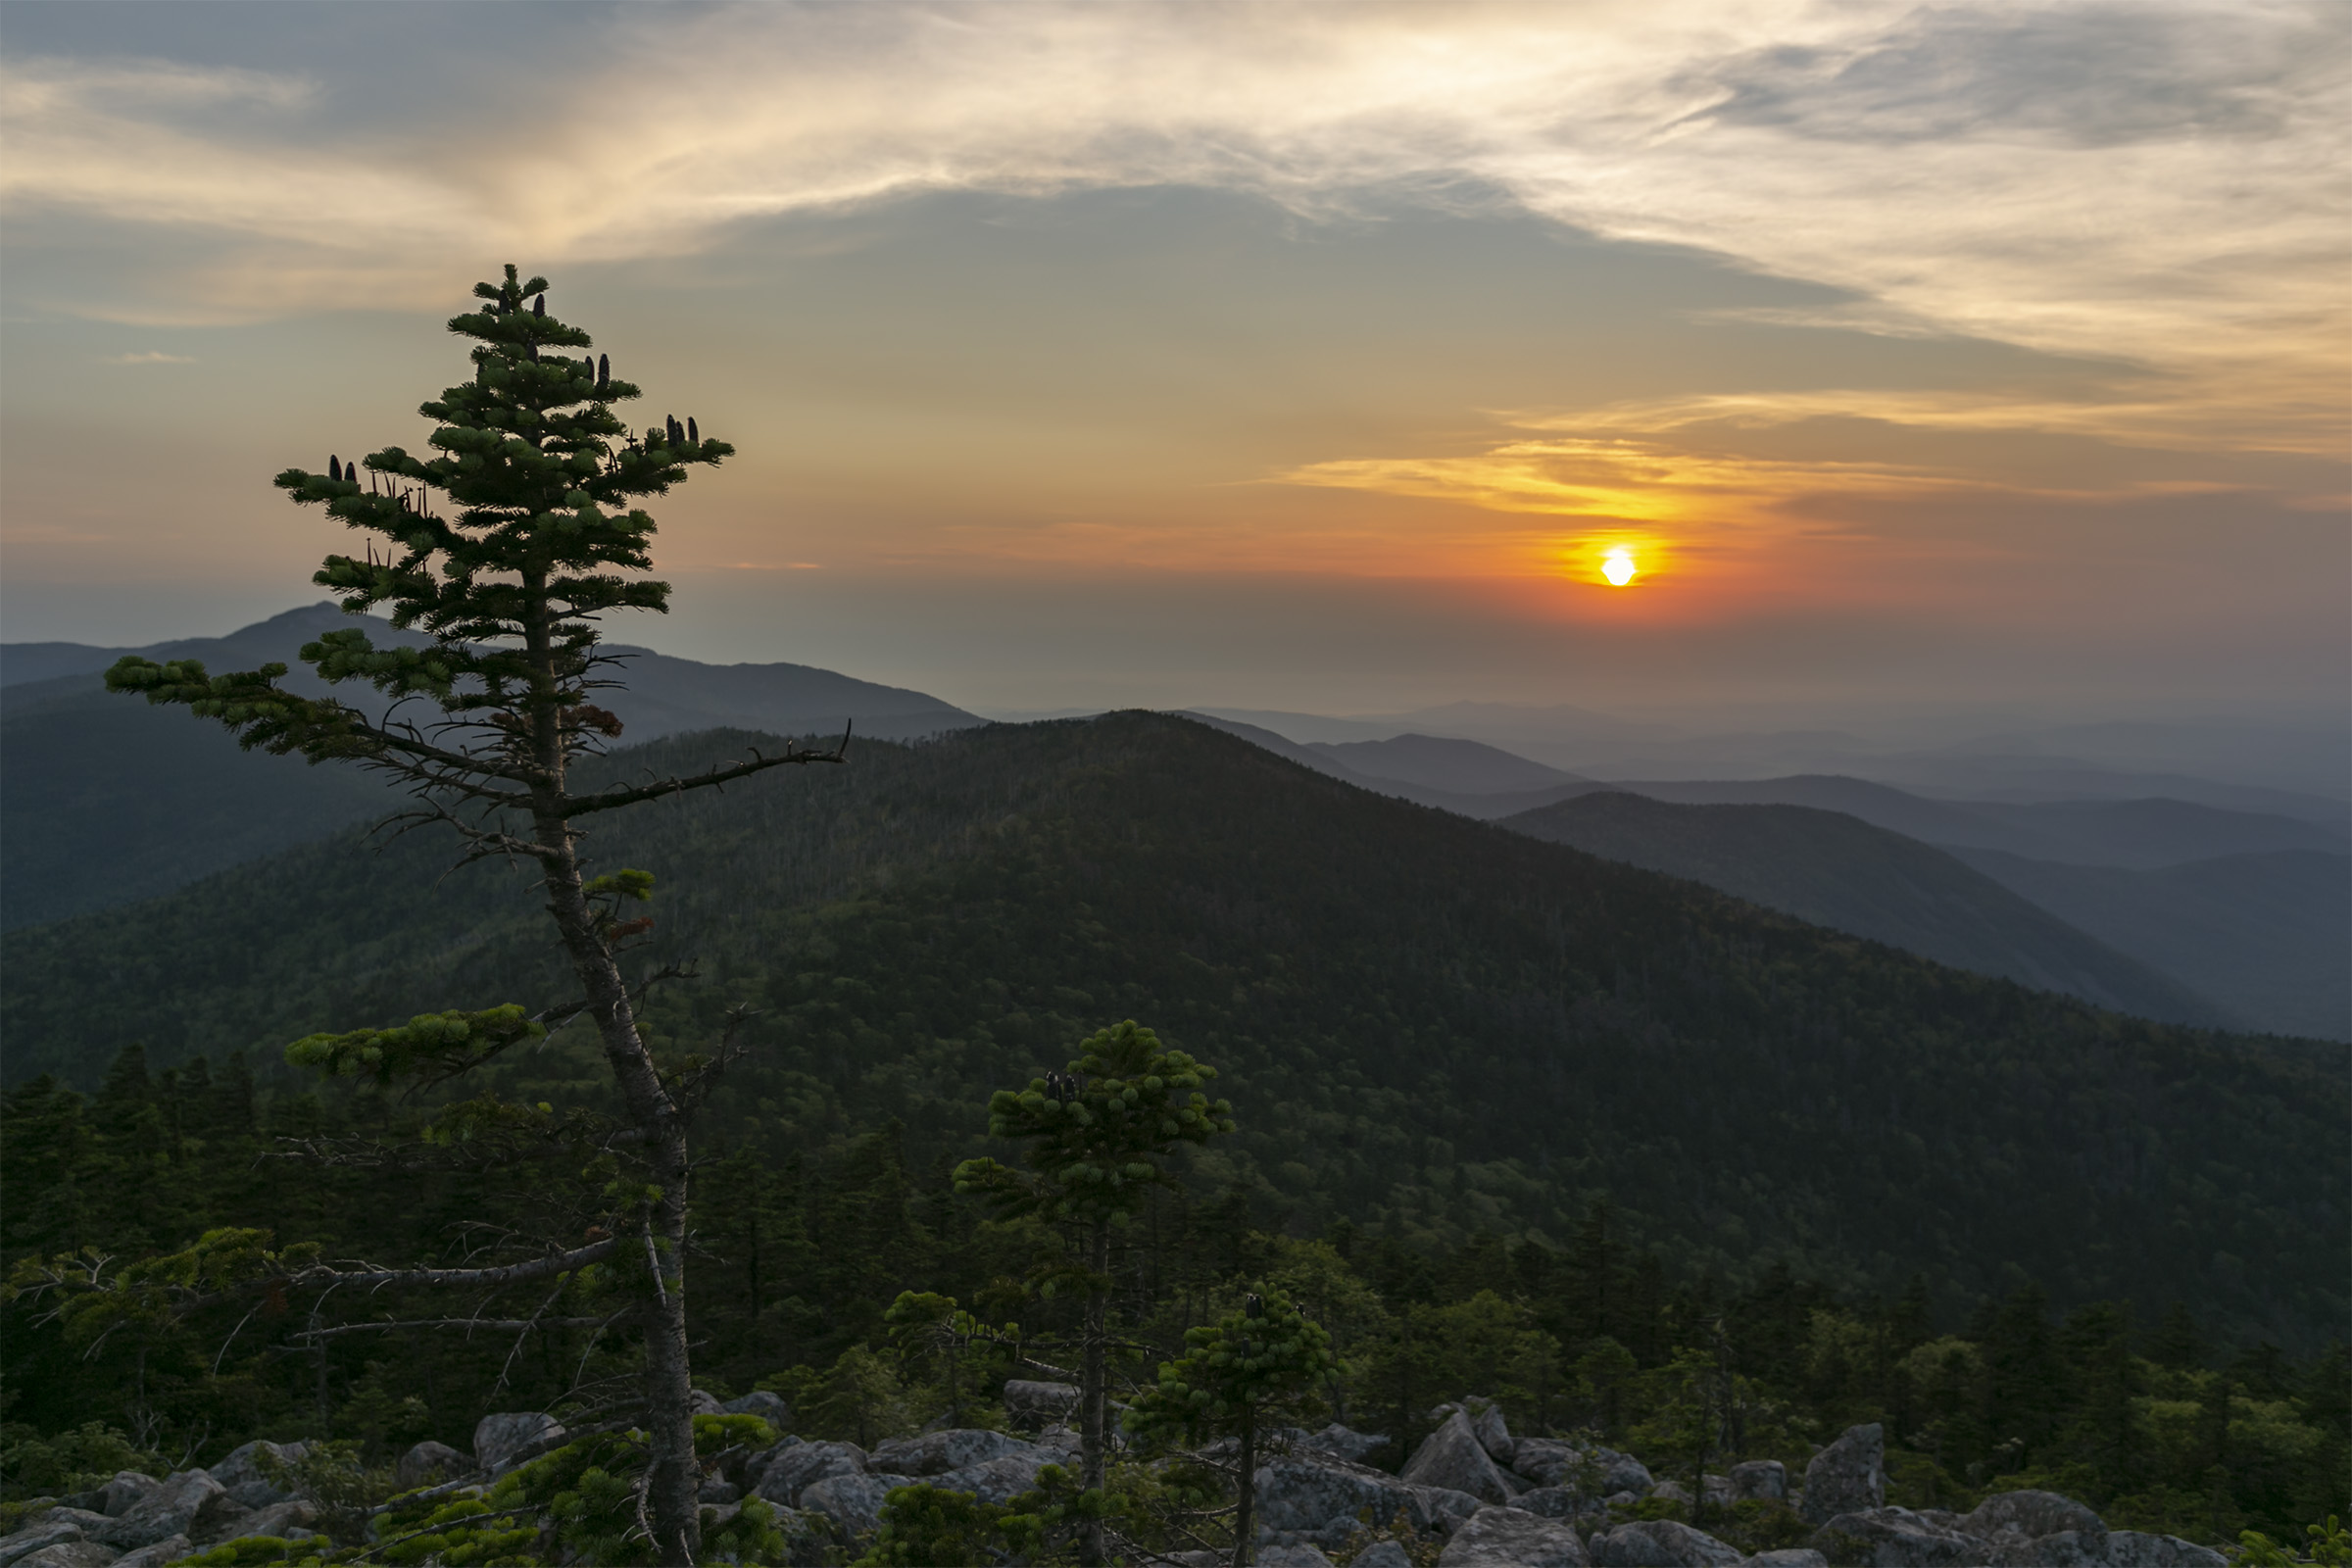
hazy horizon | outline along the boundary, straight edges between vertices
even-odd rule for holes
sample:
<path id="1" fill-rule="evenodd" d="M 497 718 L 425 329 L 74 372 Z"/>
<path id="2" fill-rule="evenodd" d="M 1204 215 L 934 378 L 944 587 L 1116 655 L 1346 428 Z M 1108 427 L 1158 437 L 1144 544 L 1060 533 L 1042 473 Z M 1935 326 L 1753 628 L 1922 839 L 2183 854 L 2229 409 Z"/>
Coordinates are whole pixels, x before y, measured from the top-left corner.
<path id="1" fill-rule="evenodd" d="M 921 689 L 974 710 L 1214 706 L 1348 715 L 1475 701 L 1832 726 L 1841 713 L 1916 728 L 2241 715 L 2323 723 L 2352 701 L 2352 547 L 2344 527 L 2343 115 L 2352 14 L 2325 5 L 2231 6 L 1134 7 L 235 7 L 14 3 L 0 20 L 10 161 L 0 171 L 0 566 L 7 640 L 130 644 L 220 633 L 319 596 L 308 576 L 341 533 L 270 490 L 276 470 L 421 439 L 416 405 L 466 370 L 442 322 L 505 261 L 552 278 L 551 302 L 649 391 L 632 421 L 692 414 L 743 455 L 654 506 L 674 613 L 613 624 L 614 638 L 710 662 L 794 662 Z M 1624 588 L 1602 575 L 1611 550 L 1639 564 Z"/>

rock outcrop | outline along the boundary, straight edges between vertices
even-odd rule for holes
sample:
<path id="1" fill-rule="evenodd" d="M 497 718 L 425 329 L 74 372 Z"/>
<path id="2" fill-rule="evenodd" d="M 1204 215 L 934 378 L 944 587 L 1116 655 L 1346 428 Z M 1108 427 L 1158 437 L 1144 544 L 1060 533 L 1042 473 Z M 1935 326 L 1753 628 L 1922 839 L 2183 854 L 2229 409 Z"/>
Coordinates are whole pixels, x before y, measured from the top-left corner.
<path id="1" fill-rule="evenodd" d="M 1834 1562 L 1865 1561 L 1880 1568 L 1987 1568 L 1994 1560 L 1987 1542 L 1900 1506 L 1885 1506 L 1838 1514 L 1817 1530 L 1811 1544 Z"/>
<path id="2" fill-rule="evenodd" d="M 560 1445 L 566 1434 L 556 1418 L 541 1412 L 502 1412 L 484 1416 L 477 1424 L 472 1438 L 476 1467 L 494 1477 L 549 1448 Z"/>
<path id="3" fill-rule="evenodd" d="M 2053 1557 L 2068 1562 L 2106 1559 L 2108 1530 L 2098 1515 L 2086 1505 L 2050 1492 L 2024 1489 L 1990 1495 L 1955 1525 L 1958 1531 L 1989 1541 L 2004 1550 L 2004 1562 L 2025 1550 L 2034 1564 Z M 2034 1550 L 2030 1544 L 2047 1541 L 2048 1546 Z M 2072 1538 L 2063 1542 L 2054 1539 L 2063 1536 Z"/>
<path id="4" fill-rule="evenodd" d="M 465 1475 L 470 1467 L 465 1455 L 450 1446 L 426 1439 L 406 1451 L 396 1465 L 396 1485 L 403 1491 L 415 1490 Z"/>
<path id="5" fill-rule="evenodd" d="M 1864 1513 L 1884 1506 L 1884 1429 L 1879 1423 L 1852 1426 L 1813 1457 L 1807 1468 L 1800 1512 L 1805 1522 L 1821 1527 L 1838 1515 Z"/>
<path id="6" fill-rule="evenodd" d="M 1026 1454 L 1036 1451 L 1036 1446 L 1003 1433 L 981 1429 L 946 1429 L 914 1437 L 885 1442 L 874 1448 L 865 1461 L 867 1470 L 915 1477 L 936 1476 L 1012 1454 Z"/>
<path id="7" fill-rule="evenodd" d="M 206 1526 L 216 1526 L 240 1509 L 211 1473 L 198 1469 L 175 1473 L 125 1511 L 87 1531 L 88 1538 L 123 1552 L 152 1544 L 180 1534 L 201 1541 L 213 1533 Z"/>
<path id="8" fill-rule="evenodd" d="M 801 1491 L 799 1507 L 830 1518 L 852 1541 L 878 1528 L 881 1510 L 890 1492 L 913 1483 L 907 1477 L 893 1475 L 874 1475 L 861 1472 L 838 1472 L 808 1483 Z"/>
<path id="9" fill-rule="evenodd" d="M 1263 1528 L 1276 1532 L 1320 1531 L 1336 1520 L 1353 1521 L 1361 1512 L 1383 1526 L 1401 1511 L 1417 1531 L 1442 1534 L 1456 1520 L 1474 1516 L 1482 1502 L 1468 1494 L 1409 1482 L 1376 1469 L 1318 1454 L 1291 1454 L 1271 1458 L 1256 1471 L 1257 1519 Z"/>
<path id="10" fill-rule="evenodd" d="M 775 1453 L 759 1473 L 752 1492 L 769 1502 L 788 1507 L 801 1507 L 803 1492 L 817 1482 L 837 1476 L 867 1473 L 866 1453 L 851 1444 L 821 1442 L 793 1445 Z"/>
<path id="11" fill-rule="evenodd" d="M 1355 1463 L 1366 1463 L 1371 1455 L 1389 1445 L 1391 1440 L 1387 1435 L 1357 1432 L 1334 1422 L 1318 1432 L 1301 1435 L 1295 1440 L 1296 1445 L 1326 1452 Z"/>
<path id="12" fill-rule="evenodd" d="M 1786 1500 L 1788 1494 L 1786 1468 L 1779 1460 L 1753 1460 L 1732 1465 L 1728 1476 L 1733 1496 L 1738 1500 L 1761 1499 Z"/>
<path id="13" fill-rule="evenodd" d="M 1456 1408 L 1417 1448 L 1400 1476 L 1409 1485 L 1436 1487 L 1469 1494 L 1483 1503 L 1506 1504 L 1522 1490 L 1506 1481 L 1488 1449 L 1480 1441 L 1466 1412 Z"/>
<path id="14" fill-rule="evenodd" d="M 1457 1528 L 1439 1558 L 1438 1568 L 1588 1568 L 1592 1560 L 1574 1527 L 1513 1507 L 1492 1506 L 1484 1507 Z"/>
<path id="15" fill-rule="evenodd" d="M 2128 1531 L 2110 1531 L 2107 1540 L 2107 1561 L 2111 1568 L 2226 1568 L 2229 1560 L 2222 1552 L 2170 1536 Z"/>
<path id="16" fill-rule="evenodd" d="M 1743 1554 L 1723 1541 L 1674 1520 L 1627 1523 L 1593 1537 L 1590 1544 L 1591 1561 L 1599 1568 L 1728 1568 L 1743 1561 Z"/>
<path id="17" fill-rule="evenodd" d="M 1037 1428 L 1075 1415 L 1080 1392 L 1077 1386 L 1064 1383 L 1022 1380 L 1010 1380 L 1004 1386 L 1003 1401 L 1008 1423 L 1016 1427 Z"/>

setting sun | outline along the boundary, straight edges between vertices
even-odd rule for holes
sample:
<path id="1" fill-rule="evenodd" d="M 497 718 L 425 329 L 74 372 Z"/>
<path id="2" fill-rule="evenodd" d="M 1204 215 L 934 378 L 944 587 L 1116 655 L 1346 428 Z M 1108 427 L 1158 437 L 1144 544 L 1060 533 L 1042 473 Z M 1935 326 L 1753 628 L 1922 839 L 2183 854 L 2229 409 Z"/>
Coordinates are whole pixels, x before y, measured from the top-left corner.
<path id="1" fill-rule="evenodd" d="M 1605 558 L 1601 568 L 1604 576 L 1612 585 L 1621 587 L 1630 582 L 1637 573 L 1639 567 L 1630 552 L 1622 547 L 1611 551 Z"/>

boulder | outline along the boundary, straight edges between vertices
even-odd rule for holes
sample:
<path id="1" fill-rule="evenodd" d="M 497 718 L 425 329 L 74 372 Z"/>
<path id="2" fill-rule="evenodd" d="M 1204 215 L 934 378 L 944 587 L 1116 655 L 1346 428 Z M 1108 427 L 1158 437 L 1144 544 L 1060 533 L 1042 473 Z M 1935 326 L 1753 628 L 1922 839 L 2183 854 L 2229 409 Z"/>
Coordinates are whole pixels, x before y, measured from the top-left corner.
<path id="1" fill-rule="evenodd" d="M 1994 1561 L 1984 1541 L 1938 1525 L 1911 1510 L 1896 1505 L 1838 1514 L 1817 1530 L 1810 1544 L 1833 1562 L 1861 1561 L 1883 1568 L 1981 1568 Z"/>
<path id="2" fill-rule="evenodd" d="M 2107 1561 L 2111 1568 L 2227 1568 L 2229 1559 L 2218 1551 L 2176 1537 L 2130 1531 L 2111 1531 L 2107 1538 Z"/>
<path id="3" fill-rule="evenodd" d="M 306 1499 L 293 1498 L 221 1523 L 220 1527 L 204 1533 L 200 1543 L 207 1548 L 231 1541 L 254 1537 L 270 1537 L 289 1540 L 311 1537 L 318 1516 L 316 1507 Z"/>
<path id="4" fill-rule="evenodd" d="M 1350 1568 L 1413 1568 L 1412 1560 L 1403 1547 L 1394 1540 L 1384 1540 L 1373 1544 L 1357 1553 L 1351 1562 Z"/>
<path id="5" fill-rule="evenodd" d="M 478 1422 L 472 1437 L 476 1467 L 495 1477 L 551 1446 L 557 1446 L 565 1435 L 564 1427 L 551 1416 L 540 1412 L 508 1412 L 486 1415 Z"/>
<path id="6" fill-rule="evenodd" d="M 105 1524 L 107 1516 L 88 1510 L 66 1507 L 57 1507 L 43 1511 L 23 1528 L 0 1539 L 0 1568 L 5 1568 L 54 1546 L 82 1542 L 90 1527 Z"/>
<path id="7" fill-rule="evenodd" d="M 768 1463 L 760 1472 L 753 1491 L 768 1502 L 799 1508 L 804 1490 L 819 1481 L 842 1475 L 864 1474 L 867 1468 L 864 1450 L 846 1443 L 823 1442 L 793 1445 L 774 1451 Z"/>
<path id="8" fill-rule="evenodd" d="M 1455 1531 L 1439 1558 L 1438 1568 L 1589 1568 L 1590 1559 L 1574 1527 L 1513 1507 L 1490 1506 L 1482 1508 Z"/>
<path id="9" fill-rule="evenodd" d="M 753 1415 L 766 1421 L 779 1436 L 788 1432 L 792 1419 L 791 1407 L 779 1395 L 763 1391 L 758 1391 L 723 1403 L 720 1413 Z"/>
<path id="10" fill-rule="evenodd" d="M 2022 1490 L 1991 1494 L 1956 1524 L 1959 1532 L 1996 1543 L 2011 1552 L 2024 1549 L 2024 1543 L 2070 1533 L 2079 1539 L 2072 1544 L 2053 1544 L 2049 1552 L 2034 1555 L 2035 1562 L 2043 1555 L 2065 1556 L 2070 1549 L 2095 1561 L 2107 1556 L 2107 1529 L 2098 1515 L 2086 1505 L 2047 1491 Z"/>
<path id="11" fill-rule="evenodd" d="M 160 1490 L 163 1482 L 140 1471 L 119 1471 L 112 1480 L 96 1490 L 90 1498 L 90 1507 L 111 1517 L 119 1517 Z"/>
<path id="12" fill-rule="evenodd" d="M 748 1492 L 756 1491 L 761 1476 L 768 1465 L 791 1448 L 801 1446 L 801 1439 L 787 1435 L 765 1449 L 755 1450 L 746 1456 L 737 1471 L 730 1474 Z"/>
<path id="13" fill-rule="evenodd" d="M 838 1472 L 808 1483 L 800 1494 L 802 1509 L 829 1517 L 852 1541 L 878 1528 L 881 1510 L 891 1491 L 912 1484 L 908 1478 L 893 1475 L 876 1476 L 861 1472 Z"/>
<path id="14" fill-rule="evenodd" d="M 470 1468 L 466 1456 L 450 1446 L 426 1439 L 414 1446 L 402 1455 L 395 1468 L 396 1486 L 403 1492 L 415 1490 L 465 1474 Z"/>
<path id="15" fill-rule="evenodd" d="M 1407 1484 L 1442 1488 L 1470 1494 L 1485 1503 L 1508 1504 L 1518 1490 L 1506 1482 L 1485 1446 L 1480 1442 L 1466 1412 L 1457 1409 L 1418 1446 L 1400 1477 Z"/>
<path id="16" fill-rule="evenodd" d="M 978 1429 L 945 1429 L 916 1437 L 889 1441 L 878 1446 L 867 1458 L 867 1470 L 915 1477 L 932 1477 L 1011 1454 L 1034 1452 L 1037 1446 L 1000 1432 Z"/>
<path id="17" fill-rule="evenodd" d="M 1689 1505 L 1692 1500 L 1690 1491 L 1679 1481 L 1668 1479 L 1655 1484 L 1647 1494 L 1648 1498 L 1667 1502 Z"/>
<path id="18" fill-rule="evenodd" d="M 1648 1521 L 1625 1524 L 1594 1536 L 1590 1544 L 1591 1561 L 1602 1568 L 1714 1568 L 1741 1563 L 1743 1556 L 1737 1548 L 1690 1526 L 1673 1521 Z"/>
<path id="19" fill-rule="evenodd" d="M 117 1560 L 119 1555 L 114 1549 L 89 1540 L 77 1539 L 50 1544 L 16 1560 L 24 1568 L 106 1568 Z"/>
<path id="20" fill-rule="evenodd" d="M 1638 1497 L 1647 1494 L 1656 1483 L 1650 1472 L 1639 1460 L 1611 1448 L 1580 1446 L 1560 1440 L 1530 1437 L 1517 1440 L 1511 1468 L 1543 1486 L 1575 1488 L 1596 1498 L 1628 1491 Z"/>
<path id="21" fill-rule="evenodd" d="M 242 1511 L 211 1474 L 201 1469 L 176 1473 L 167 1478 L 157 1490 L 119 1516 L 110 1517 L 86 1534 L 122 1552 L 146 1546 L 177 1534 L 203 1541 L 209 1527 Z"/>
<path id="22" fill-rule="evenodd" d="M 737 1504 L 742 1496 L 742 1488 L 720 1476 L 704 1480 L 698 1491 L 698 1502 L 715 1507 Z"/>
<path id="23" fill-rule="evenodd" d="M 715 1396 L 702 1389 L 689 1389 L 690 1415 L 719 1415 L 725 1413 L 725 1406 Z"/>
<path id="24" fill-rule="evenodd" d="M 1568 1487 L 1553 1486 L 1531 1489 L 1514 1499 L 1512 1506 L 1547 1518 L 1570 1518 L 1582 1513 L 1598 1512 L 1603 1506 L 1597 1499 L 1585 1496 Z"/>
<path id="25" fill-rule="evenodd" d="M 839 1472 L 800 1488 L 800 1506 L 810 1514 L 823 1514 L 854 1540 L 882 1524 L 882 1502 L 903 1486 L 911 1486 L 905 1476 L 871 1476 L 862 1472 Z"/>
<path id="26" fill-rule="evenodd" d="M 1998 1568 L 2105 1568 L 2109 1561 L 2103 1529 L 2092 1551 L 2090 1542 L 2078 1531 L 2062 1531 L 2030 1538 L 2007 1531 L 1990 1539 L 1990 1562 Z"/>
<path id="27" fill-rule="evenodd" d="M 1390 1443 L 1388 1435 L 1357 1432 L 1334 1422 L 1320 1431 L 1298 1439 L 1298 1445 L 1333 1454 L 1352 1462 L 1362 1463 Z"/>
<path id="28" fill-rule="evenodd" d="M 183 1536 L 173 1536 L 115 1559 L 114 1568 L 161 1568 L 192 1553 L 195 1549 L 193 1543 Z"/>
<path id="29" fill-rule="evenodd" d="M 243 1444 L 207 1469 L 236 1502 L 249 1509 L 264 1509 L 296 1496 L 296 1491 L 274 1479 L 282 1474 L 284 1468 L 305 1456 L 309 1445 L 298 1442 L 282 1446 L 259 1440 Z"/>
<path id="30" fill-rule="evenodd" d="M 1493 1400 L 1481 1396 L 1470 1396 L 1459 1403 L 1441 1405 L 1432 1411 L 1432 1418 L 1442 1422 L 1457 1410 L 1464 1414 L 1480 1444 L 1499 1465 L 1512 1464 L 1515 1446 L 1500 1409 Z"/>
<path id="31" fill-rule="evenodd" d="M 1064 1383 L 1022 1380 L 1010 1380 L 1004 1386 L 1003 1400 L 1008 1422 L 1017 1427 L 1039 1427 L 1075 1414 L 1080 1393 L 1078 1386 Z"/>
<path id="32" fill-rule="evenodd" d="M 1384 1472 L 1324 1454 L 1274 1455 L 1256 1471 L 1257 1518 L 1262 1527 L 1275 1531 L 1315 1531 L 1339 1516 L 1353 1519 L 1366 1510 L 1376 1526 L 1385 1526 L 1401 1511 L 1418 1531 L 1444 1531 L 1452 1520 L 1473 1516 L 1481 1504 L 1477 1497 L 1441 1488 L 1409 1484 Z"/>
<path id="33" fill-rule="evenodd" d="M 1777 1549 L 1756 1554 L 1745 1560 L 1744 1568 L 1829 1568 L 1829 1561 L 1821 1552 L 1808 1547 Z"/>
<path id="34" fill-rule="evenodd" d="M 1057 1449 L 1031 1446 L 1024 1451 L 1010 1452 L 928 1479 L 930 1484 L 945 1490 L 970 1493 L 982 1502 L 1001 1504 L 1036 1487 L 1038 1474 L 1049 1464 L 1067 1464 L 1070 1458 Z"/>
<path id="35" fill-rule="evenodd" d="M 1852 1426 L 1813 1457 L 1807 1468 L 1800 1512 L 1806 1523 L 1823 1526 L 1836 1516 L 1876 1510 L 1884 1506 L 1884 1429 L 1879 1423 Z"/>
<path id="36" fill-rule="evenodd" d="M 1310 1544 L 1262 1545 L 1252 1556 L 1257 1568 L 1333 1568 L 1330 1557 Z"/>
<path id="37" fill-rule="evenodd" d="M 1779 1460 L 1750 1460 L 1731 1466 L 1728 1478 L 1733 1497 L 1738 1500 L 1763 1499 L 1786 1500 L 1788 1494 L 1787 1469 Z"/>

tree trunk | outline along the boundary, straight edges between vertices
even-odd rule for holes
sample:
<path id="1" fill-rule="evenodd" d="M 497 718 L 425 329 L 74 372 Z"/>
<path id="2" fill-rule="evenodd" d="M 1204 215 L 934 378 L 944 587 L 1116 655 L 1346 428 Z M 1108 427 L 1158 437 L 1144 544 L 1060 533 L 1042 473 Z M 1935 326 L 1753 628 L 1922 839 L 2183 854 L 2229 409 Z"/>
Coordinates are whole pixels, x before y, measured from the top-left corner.
<path id="1" fill-rule="evenodd" d="M 1234 1568 L 1247 1568 L 1253 1556 L 1255 1439 L 1255 1408 L 1252 1402 L 1244 1405 L 1240 1441 L 1240 1476 L 1235 1546 L 1233 1561 Z"/>
<path id="2" fill-rule="evenodd" d="M 640 1311 L 645 1335 L 644 1390 L 651 1453 L 648 1484 L 656 1561 L 691 1565 L 699 1555 L 700 1474 L 692 1429 L 691 1374 L 682 1273 L 689 1166 L 686 1127 L 637 1029 L 620 966 L 598 925 L 584 889 L 573 832 L 555 802 L 563 789 L 566 763 L 546 623 L 539 620 L 525 629 L 535 676 L 531 707 L 533 749 L 547 779 L 535 788 L 534 834 L 553 914 L 633 1128 L 642 1137 L 657 1197 L 645 1218 L 643 1234 L 652 1295 Z"/>
<path id="3" fill-rule="evenodd" d="M 1106 1323 L 1109 1225 L 1106 1219 L 1097 1219 L 1091 1227 L 1089 1267 L 1094 1279 L 1087 1298 L 1081 1378 L 1082 1489 L 1099 1490 L 1103 1486 L 1107 1404 Z M 1081 1568 L 1098 1568 L 1103 1561 L 1102 1528 L 1099 1515 L 1083 1519 L 1079 1539 Z"/>

